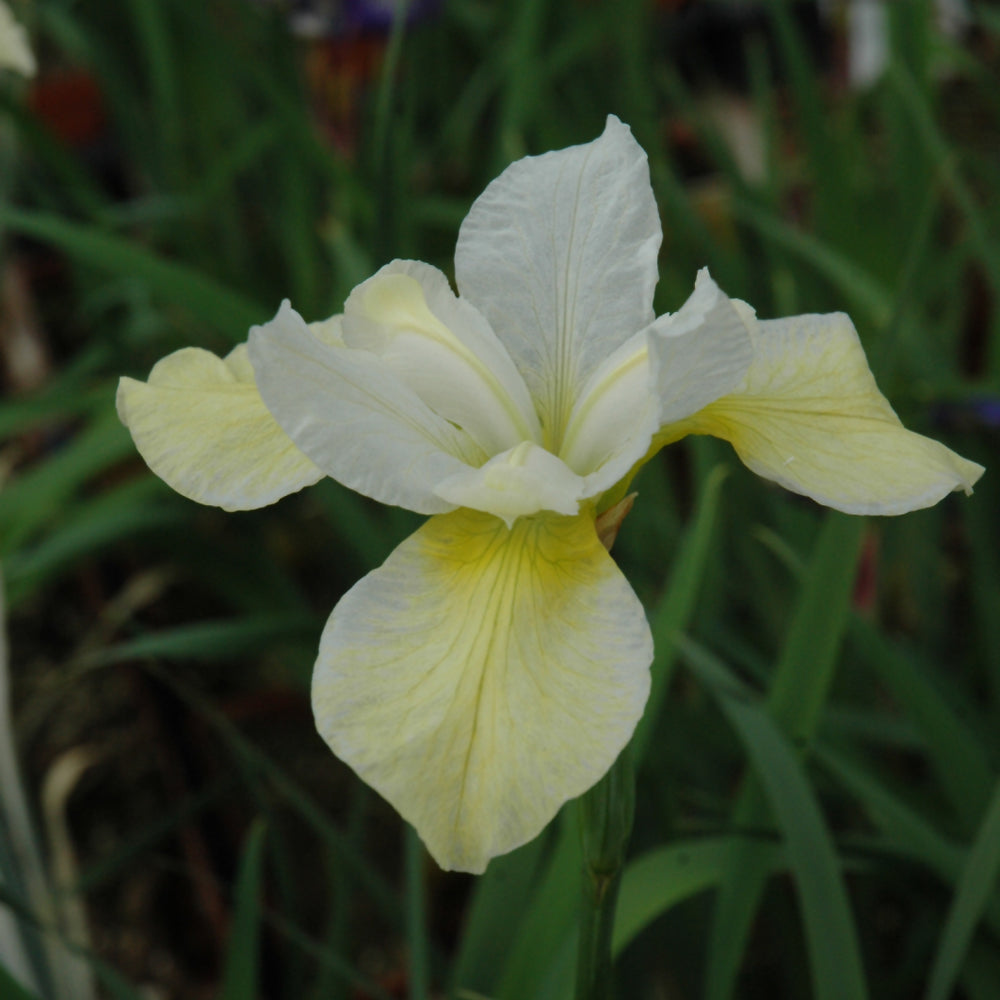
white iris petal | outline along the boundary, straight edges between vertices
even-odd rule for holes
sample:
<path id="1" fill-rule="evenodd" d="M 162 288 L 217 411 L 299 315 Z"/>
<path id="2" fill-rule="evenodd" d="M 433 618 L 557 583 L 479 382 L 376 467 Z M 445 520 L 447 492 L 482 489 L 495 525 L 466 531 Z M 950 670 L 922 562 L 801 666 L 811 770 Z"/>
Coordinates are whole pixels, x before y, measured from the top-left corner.
<path id="1" fill-rule="evenodd" d="M 544 449 L 530 442 L 522 443 L 494 457 L 479 469 L 460 472 L 441 482 L 436 489 L 437 495 L 459 506 L 490 513 L 504 520 L 509 528 L 518 517 L 549 511 L 568 515 L 577 513 L 586 483 L 561 460 Z"/>
<path id="2" fill-rule="evenodd" d="M 268 409 L 297 447 L 327 474 L 355 490 L 380 501 L 424 513 L 439 513 L 453 508 L 433 491 L 438 483 L 469 465 L 480 465 L 487 457 L 475 440 L 434 412 L 373 353 L 321 342 L 286 302 L 273 321 L 251 331 L 249 350 L 260 394 Z"/>
<path id="3" fill-rule="evenodd" d="M 645 154 L 625 125 L 610 115 L 603 134 L 591 143 L 516 161 L 491 183 L 473 205 L 460 230 L 455 259 L 458 291 L 482 312 L 519 367 L 532 394 L 546 434 L 544 443 L 556 452 L 579 391 L 610 354 L 653 319 L 652 302 L 661 232 Z"/>
<path id="4" fill-rule="evenodd" d="M 353 291 L 345 306 L 344 335 L 346 345 L 371 351 L 436 413 L 466 430 L 489 455 L 502 451 L 525 439 L 539 440 L 540 429 L 525 382 L 484 318 L 471 305 L 455 296 L 442 273 L 421 262 L 394 261 Z"/>

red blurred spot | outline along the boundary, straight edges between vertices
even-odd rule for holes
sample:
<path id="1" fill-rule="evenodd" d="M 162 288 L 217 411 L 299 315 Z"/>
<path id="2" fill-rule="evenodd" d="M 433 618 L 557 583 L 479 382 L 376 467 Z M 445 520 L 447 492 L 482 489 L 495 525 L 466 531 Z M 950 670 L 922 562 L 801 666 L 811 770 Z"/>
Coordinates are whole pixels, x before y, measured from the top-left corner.
<path id="1" fill-rule="evenodd" d="M 97 141 L 104 132 L 106 119 L 101 93 L 95 81 L 86 71 L 77 69 L 59 69 L 48 72 L 33 85 L 29 93 L 28 104 L 32 111 L 65 143 L 74 147 L 87 146 Z"/>
<path id="2" fill-rule="evenodd" d="M 853 605 L 861 613 L 870 614 L 875 611 L 878 594 L 879 560 L 879 544 L 877 534 L 870 530 L 865 535 L 855 581 L 853 596 Z"/>

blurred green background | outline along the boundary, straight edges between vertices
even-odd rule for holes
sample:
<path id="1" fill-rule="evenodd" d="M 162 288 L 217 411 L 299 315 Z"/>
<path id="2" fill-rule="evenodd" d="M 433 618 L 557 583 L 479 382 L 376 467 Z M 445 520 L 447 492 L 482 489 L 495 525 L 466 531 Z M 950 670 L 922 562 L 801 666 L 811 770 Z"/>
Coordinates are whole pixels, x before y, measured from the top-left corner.
<path id="1" fill-rule="evenodd" d="M 394 256 L 424 259 L 449 271 L 458 226 L 475 195 L 514 158 L 593 139 L 611 112 L 629 124 L 648 154 L 664 230 L 657 312 L 678 308 L 701 266 L 763 317 L 844 309 L 857 325 L 879 384 L 908 426 L 989 467 L 974 493 L 898 519 L 850 519 L 753 478 L 723 443 L 699 437 L 671 447 L 645 469 L 614 554 L 649 610 L 657 645 L 653 695 L 641 728 L 637 819 L 615 935 L 621 998 L 996 999 L 1000 994 L 1000 478 L 1000 12 L 989 3 L 586 0 L 413 0 L 406 20 L 373 3 L 282 4 L 235 0 L 36 0 L 16 5 L 41 61 L 35 80 L 0 79 L 0 546 L 15 737 L 48 883 L 10 849 L 24 817 L 6 780 L 0 834 L 0 896 L 34 980 L 24 993 L 0 967 L 0 996 L 206 998 L 571 997 L 580 854 L 573 803 L 538 841 L 492 864 L 484 878 L 439 873 L 392 810 L 329 754 L 313 730 L 307 690 L 319 632 L 336 600 L 420 522 L 326 482 L 259 512 L 227 514 L 183 500 L 147 472 L 113 410 L 117 376 L 145 377 L 155 360 L 184 345 L 225 351 L 287 299 L 310 321 L 338 312 L 350 288 Z"/>

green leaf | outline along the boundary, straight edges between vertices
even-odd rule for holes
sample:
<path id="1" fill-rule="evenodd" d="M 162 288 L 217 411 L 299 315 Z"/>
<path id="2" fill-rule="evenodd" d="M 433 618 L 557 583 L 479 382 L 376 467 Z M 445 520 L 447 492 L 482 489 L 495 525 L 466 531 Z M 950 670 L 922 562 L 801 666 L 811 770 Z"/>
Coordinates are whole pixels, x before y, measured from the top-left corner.
<path id="1" fill-rule="evenodd" d="M 883 327 L 893 314 L 893 295 L 879 281 L 850 257 L 809 232 L 798 229 L 745 198 L 737 195 L 733 197 L 732 210 L 735 217 L 755 229 L 760 236 L 807 264 L 828 280 L 854 309 L 859 312 L 875 327 Z"/>
<path id="2" fill-rule="evenodd" d="M 53 521 L 64 512 L 68 502 L 92 477 L 134 452 L 134 444 L 112 409 L 108 408 L 98 412 L 83 430 L 44 460 L 19 474 L 4 488 L 3 502 L 0 506 L 0 552 L 7 553 Z"/>
<path id="3" fill-rule="evenodd" d="M 29 990 L 16 980 L 11 973 L 7 971 L 2 962 L 0 962 L 0 995 L 7 1000 L 42 1000 L 37 994 Z"/>
<path id="4" fill-rule="evenodd" d="M 99 231 L 91 226 L 74 223 L 55 215 L 28 212 L 0 205 L 0 223 L 13 231 L 50 243 L 89 266 L 102 268 L 114 274 L 128 276 L 145 281 L 159 298 L 176 306 L 182 306 L 211 326 L 225 333 L 235 341 L 245 339 L 249 327 L 267 318 L 265 308 L 185 265 L 164 258 L 133 240 Z"/>
<path id="5" fill-rule="evenodd" d="M 367 892 L 380 911 L 393 925 L 402 923 L 402 912 L 398 895 L 378 868 L 359 852 L 316 801 L 302 789 L 292 776 L 249 740 L 242 733 L 204 694 L 187 684 L 172 671 L 160 668 L 154 659 L 143 664 L 145 669 L 171 688 L 173 692 L 209 723 L 223 739 L 234 759 L 245 773 L 255 780 L 263 779 L 318 835 L 324 848 L 340 867 L 340 871 Z"/>
<path id="6" fill-rule="evenodd" d="M 719 660 L 697 645 L 682 639 L 682 653 L 688 666 L 713 694 L 742 741 L 753 763 L 783 838 L 800 902 L 815 1000 L 864 1000 L 868 993 L 858 939 L 836 851 L 815 796 L 793 746 L 764 709 L 750 700 L 750 694 Z"/>
<path id="7" fill-rule="evenodd" d="M 105 664 L 147 658 L 162 658 L 192 660 L 207 660 L 231 658 L 259 649 L 263 644 L 285 638 L 302 636 L 315 630 L 316 622 L 309 616 L 294 614 L 280 614 L 271 616 L 207 622 L 167 629 L 121 642 L 87 656 L 87 665 Z"/>
<path id="8" fill-rule="evenodd" d="M 235 889 L 234 911 L 225 961 L 219 1000 L 250 1000 L 258 995 L 259 932 L 265 825 L 258 819 L 251 827 L 246 837 Z"/>
<path id="9" fill-rule="evenodd" d="M 871 821 L 886 839 L 886 848 L 896 855 L 910 862 L 916 862 L 934 874 L 946 888 L 952 889 L 959 878 L 963 864 L 963 851 L 957 843 L 943 834 L 865 768 L 845 754 L 824 744 L 816 749 L 817 759 L 830 774 L 856 797 L 863 806 Z M 1000 935 L 1000 898 L 989 901 L 986 918 L 995 934 Z"/>
<path id="10" fill-rule="evenodd" d="M 408 937 L 410 968 L 410 1000 L 430 1000 L 430 981 L 431 951 L 427 923 L 426 863 L 427 856 L 422 843 L 415 829 L 407 823 L 404 838 L 404 866 L 406 874 L 406 924 Z"/>
<path id="11" fill-rule="evenodd" d="M 462 990 L 476 992 L 488 996 L 494 991 L 503 960 L 509 953 L 518 930 L 519 920 L 527 910 L 538 875 L 545 838 L 540 836 L 512 853 L 493 859 L 484 875 L 477 880 L 467 912 L 460 946 L 452 967 L 452 993 Z"/>
<path id="12" fill-rule="evenodd" d="M 958 883 L 932 970 L 926 1000 L 947 1000 L 955 986 L 975 930 L 994 891 L 1000 866 L 1000 780 L 994 790 L 992 801 L 969 853 Z"/>
<path id="13" fill-rule="evenodd" d="M 651 623 L 655 653 L 651 671 L 651 691 L 632 743 L 636 759 L 640 761 L 652 736 L 669 687 L 676 661 L 676 642 L 689 623 L 697 607 L 701 583 L 704 578 L 719 526 L 718 515 L 722 485 L 728 473 L 725 466 L 719 464 L 707 477 L 698 503 L 696 517 L 687 529 L 675 560 L 669 582 L 663 596 L 651 614 Z"/>
<path id="14" fill-rule="evenodd" d="M 828 696 L 841 643 L 850 618 L 850 603 L 865 520 L 828 512 L 802 582 L 802 588 L 769 692 L 768 708 L 777 725 L 798 746 L 805 747 L 812 741 Z M 728 878 L 724 880 L 715 908 L 710 941 L 707 996 L 713 1000 L 730 996 L 767 877 L 766 858 L 759 843 L 745 839 L 735 843 Z M 731 822 L 734 828 L 755 829 L 767 825 L 770 815 L 759 777 L 750 775 L 734 809 Z"/>
<path id="15" fill-rule="evenodd" d="M 517 936 L 511 948 L 496 995 L 499 1000 L 526 1000 L 530 997 L 543 997 L 551 979 L 559 979 L 560 962 L 565 962 L 570 970 L 574 955 L 583 866 L 582 855 L 575 804 L 571 804 L 560 816 L 561 828 L 546 869 L 538 880 L 538 887 L 520 923 Z"/>
<path id="16" fill-rule="evenodd" d="M 164 486 L 150 476 L 129 482 L 114 490 L 68 506 L 60 523 L 33 545 L 15 550 L 6 561 L 11 607 L 15 607 L 28 595 L 45 584 L 57 573 L 76 560 L 104 549 L 124 537 L 174 523 L 184 515 L 177 505 L 163 501 Z"/>
<path id="17" fill-rule="evenodd" d="M 866 661 L 917 728 L 941 790 L 950 801 L 965 829 L 972 830 L 980 820 L 989 798 L 992 777 L 987 756 L 972 727 L 958 714 L 941 686 L 946 678 L 932 684 L 930 670 L 924 669 L 918 652 L 902 649 L 861 618 L 854 618 L 851 630 L 852 640 L 866 656 Z"/>
<path id="18" fill-rule="evenodd" d="M 655 919 L 683 901 L 718 884 L 727 873 L 734 843 L 733 837 L 715 837 L 702 839 L 681 841 L 649 852 L 630 863 L 626 868 L 621 885 L 612 948 L 616 955 Z M 786 862 L 779 846 L 766 842 L 763 846 L 767 860 L 769 874 L 779 870 Z"/>

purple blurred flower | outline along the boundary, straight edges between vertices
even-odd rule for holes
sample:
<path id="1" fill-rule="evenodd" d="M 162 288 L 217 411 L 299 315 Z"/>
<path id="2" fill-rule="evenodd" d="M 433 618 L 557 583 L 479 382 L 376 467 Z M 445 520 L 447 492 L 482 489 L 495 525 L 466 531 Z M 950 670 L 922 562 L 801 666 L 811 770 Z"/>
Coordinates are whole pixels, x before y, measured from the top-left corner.
<path id="1" fill-rule="evenodd" d="M 401 7 L 405 7 L 406 24 L 413 24 L 436 12 L 440 5 L 440 0 L 374 0 L 344 0 L 343 7 L 346 22 L 349 26 L 369 30 L 385 31 L 390 29 Z"/>
<path id="2" fill-rule="evenodd" d="M 405 4 L 407 25 L 413 24 L 436 12 L 441 6 L 440 0 L 382 0 L 257 0 L 257 2 L 286 11 L 290 28 L 295 36 L 312 39 L 335 38 L 360 31 L 379 33 L 388 32 L 401 7 Z"/>
<path id="3" fill-rule="evenodd" d="M 942 403 L 935 408 L 934 415 L 935 422 L 942 426 L 954 428 L 987 427 L 993 429 L 1000 429 L 1000 397 L 988 396 L 957 402 Z"/>

